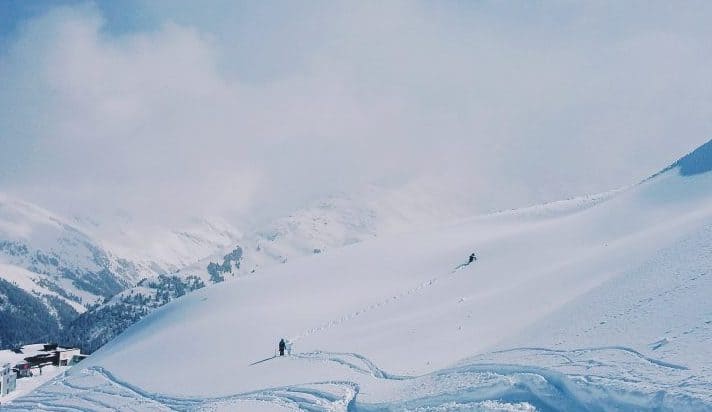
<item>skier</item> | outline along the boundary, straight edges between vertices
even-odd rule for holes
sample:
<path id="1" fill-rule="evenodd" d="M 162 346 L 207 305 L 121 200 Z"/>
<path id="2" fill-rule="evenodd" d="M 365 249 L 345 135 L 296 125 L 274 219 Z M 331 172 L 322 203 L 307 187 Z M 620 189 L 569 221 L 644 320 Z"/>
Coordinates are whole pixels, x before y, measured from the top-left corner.
<path id="1" fill-rule="evenodd" d="M 475 261 L 477 260 L 475 253 L 472 253 L 469 257 L 468 265 L 469 264 L 470 264 Z"/>
<path id="2" fill-rule="evenodd" d="M 279 352 L 280 356 L 284 356 L 284 353 L 286 346 L 285 340 L 282 338 L 279 343 Z"/>

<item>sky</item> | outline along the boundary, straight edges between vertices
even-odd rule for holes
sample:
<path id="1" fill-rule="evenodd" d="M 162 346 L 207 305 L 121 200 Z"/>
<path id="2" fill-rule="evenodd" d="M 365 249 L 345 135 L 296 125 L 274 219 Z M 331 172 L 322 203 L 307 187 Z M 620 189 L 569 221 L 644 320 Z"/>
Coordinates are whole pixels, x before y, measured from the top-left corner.
<path id="1" fill-rule="evenodd" d="M 243 222 L 274 217 L 334 193 L 356 194 L 369 184 L 391 191 L 431 191 L 442 203 L 466 201 L 473 214 L 599 192 L 635 183 L 712 138 L 712 27 L 711 2 L 427 1 L 277 1 L 245 2 L 216 0 L 203 2 L 157 0 L 97 1 L 0 1 L 0 190 L 65 214 L 108 215 L 120 211 L 149 220 L 176 221 L 190 216 L 221 215 Z"/>

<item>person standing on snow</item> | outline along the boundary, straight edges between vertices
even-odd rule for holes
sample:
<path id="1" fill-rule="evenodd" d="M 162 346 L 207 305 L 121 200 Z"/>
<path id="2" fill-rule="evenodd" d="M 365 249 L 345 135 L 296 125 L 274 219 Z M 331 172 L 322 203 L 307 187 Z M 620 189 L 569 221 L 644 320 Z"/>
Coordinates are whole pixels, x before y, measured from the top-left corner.
<path id="1" fill-rule="evenodd" d="M 469 257 L 469 259 L 468 264 L 469 264 L 477 260 L 475 253 L 472 253 Z"/>
<path id="2" fill-rule="evenodd" d="M 284 352 L 286 347 L 286 344 L 283 338 L 282 338 L 279 343 L 279 354 L 280 356 L 284 356 Z"/>

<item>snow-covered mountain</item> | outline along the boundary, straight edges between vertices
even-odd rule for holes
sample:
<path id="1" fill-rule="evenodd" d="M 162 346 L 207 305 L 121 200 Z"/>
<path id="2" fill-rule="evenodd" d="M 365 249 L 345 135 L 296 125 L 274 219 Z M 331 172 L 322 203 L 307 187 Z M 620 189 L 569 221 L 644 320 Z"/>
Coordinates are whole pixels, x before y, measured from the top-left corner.
<path id="1" fill-rule="evenodd" d="M 82 230 L 59 217 L 34 205 L 0 194 L 0 258 L 3 264 L 20 267 L 45 276 L 37 282 L 49 289 L 63 289 L 74 295 L 69 299 L 85 304 L 91 304 L 101 297 L 109 297 L 141 277 L 140 270 L 124 259 L 115 256 Z"/>
<path id="2" fill-rule="evenodd" d="M 36 408 L 227 410 L 417 410 L 456 411 L 467 410 L 692 410 L 712 410 L 712 300 L 708 299 L 712 290 L 712 144 L 707 144 L 641 184 L 613 193 L 462 220 L 438 228 L 375 239 L 262 269 L 259 276 L 246 276 L 199 290 L 156 310 L 63 377 L 4 407 L 10 410 L 32 410 Z M 291 343 L 292 356 L 274 357 L 274 351 L 281 336 Z M 473 250 L 479 258 L 470 265 L 461 265 Z"/>
<path id="3" fill-rule="evenodd" d="M 242 235 L 232 224 L 219 217 L 194 218 L 185 222 L 181 221 L 173 224 L 158 224 L 135 219 L 127 212 L 116 212 L 105 216 L 75 217 L 74 221 L 94 238 L 99 239 L 106 248 L 123 257 L 150 269 L 154 274 L 166 274 L 174 272 L 216 253 L 216 252 L 234 245 Z"/>
<path id="4" fill-rule="evenodd" d="M 72 340 L 74 332 L 81 327 L 87 327 L 85 322 L 74 325 L 77 318 L 88 310 L 101 305 L 119 293 L 134 286 L 143 279 L 155 279 L 202 259 L 235 242 L 237 235 L 234 229 L 226 223 L 216 219 L 191 222 L 177 230 L 153 227 L 138 227 L 125 216 L 109 225 L 102 225 L 95 220 L 61 217 L 38 206 L 0 193 L 0 319 L 3 326 L 0 330 L 0 347 L 10 347 L 29 342 L 52 340 Z"/>
<path id="5" fill-rule="evenodd" d="M 0 330 L 0 346 L 5 347 L 40 339 L 56 338 L 61 328 L 89 307 L 102 301 L 132 285 L 141 277 L 150 274 L 147 270 L 113 254 L 79 228 L 65 220 L 37 206 L 0 194 L 0 314 L 3 326 Z"/>

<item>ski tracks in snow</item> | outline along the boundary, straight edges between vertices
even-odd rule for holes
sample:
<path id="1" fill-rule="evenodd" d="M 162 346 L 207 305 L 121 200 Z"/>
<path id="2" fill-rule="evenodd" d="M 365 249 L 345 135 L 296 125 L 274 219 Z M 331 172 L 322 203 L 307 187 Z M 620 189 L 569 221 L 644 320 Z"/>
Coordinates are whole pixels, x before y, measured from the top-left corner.
<path id="1" fill-rule="evenodd" d="M 247 402 L 263 403 L 273 409 L 287 410 L 367 412 L 381 410 L 451 411 L 456 410 L 548 410 L 555 411 L 578 410 L 586 411 L 623 410 L 712 410 L 711 399 L 706 400 L 691 393 L 669 391 L 655 382 L 641 381 L 642 376 L 597 376 L 591 368 L 608 367 L 622 359 L 679 374 L 688 372 L 685 367 L 666 363 L 647 357 L 632 349 L 624 347 L 599 347 L 569 351 L 541 348 L 518 348 L 491 353 L 454 367 L 419 376 L 402 376 L 386 372 L 365 356 L 355 353 L 318 351 L 292 355 L 295 360 L 330 362 L 347 367 L 363 375 L 365 379 L 323 381 L 265 389 L 225 396 L 209 397 L 178 396 L 151 392 L 122 380 L 107 370 L 99 367 L 88 368 L 75 375 L 63 375 L 28 395 L 2 407 L 5 411 L 87 412 L 92 411 L 203 411 L 232 410 Z M 501 363 L 484 363 L 497 357 L 510 354 L 566 359 L 565 363 L 587 373 L 562 372 L 557 368 Z M 365 403 L 356 401 L 364 386 L 376 384 L 380 380 L 387 380 L 398 387 L 396 398 L 385 402 Z M 694 384 L 692 377 L 687 377 L 679 386 Z M 593 354 L 598 358 L 591 363 Z"/>
<path id="2" fill-rule="evenodd" d="M 429 279 L 421 283 L 416 286 L 360 309 L 324 323 L 320 325 L 307 330 L 299 335 L 290 338 L 291 342 L 296 342 L 303 338 L 335 327 L 366 313 L 376 310 L 388 305 L 395 303 L 404 298 L 426 290 L 431 287 L 444 277 L 453 275 L 459 271 L 471 265 L 469 264 L 463 264 L 458 266 L 450 272 Z"/>
<path id="3" fill-rule="evenodd" d="M 99 367 L 94 367 L 82 371 L 79 376 L 65 376 L 42 387 L 29 395 L 3 406 L 3 410 L 12 411 L 82 412 L 97 411 L 195 411 L 232 410 L 242 402 L 249 401 L 265 402 L 273 406 L 288 410 L 325 411 L 345 411 L 360 391 L 358 384 L 347 381 L 329 381 L 266 389 L 232 395 L 216 397 L 182 397 L 150 392 L 115 377 L 111 372 Z"/>
<path id="4" fill-rule="evenodd" d="M 494 354 L 499 354 L 520 351 L 532 351 L 560 355 L 573 365 L 574 361 L 565 354 L 573 354 L 603 351 L 619 351 L 626 352 L 633 355 L 638 358 L 647 362 L 661 367 L 679 370 L 690 370 L 686 366 L 678 365 L 671 363 L 648 357 L 636 350 L 625 346 L 603 346 L 599 347 L 584 348 L 568 350 L 553 349 L 534 347 L 528 347 L 514 348 L 492 352 Z"/>
<path id="5" fill-rule="evenodd" d="M 292 355 L 295 357 L 305 359 L 326 361 L 340 364 L 360 373 L 370 375 L 377 379 L 400 380 L 414 379 L 415 377 L 411 376 L 390 374 L 382 370 L 370 360 L 364 356 L 356 353 L 344 353 L 332 352 L 317 351 Z"/>

